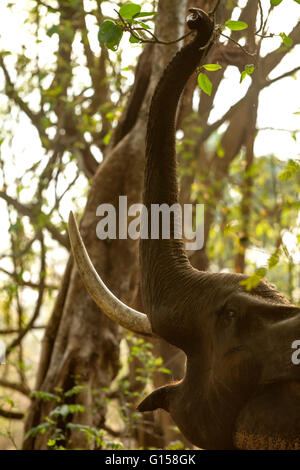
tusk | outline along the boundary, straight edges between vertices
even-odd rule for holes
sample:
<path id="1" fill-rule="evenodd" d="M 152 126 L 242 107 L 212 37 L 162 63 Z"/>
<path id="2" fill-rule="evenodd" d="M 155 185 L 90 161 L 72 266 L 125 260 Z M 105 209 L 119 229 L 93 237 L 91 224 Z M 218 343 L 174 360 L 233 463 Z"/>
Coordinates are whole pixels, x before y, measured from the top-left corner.
<path id="1" fill-rule="evenodd" d="M 77 267 L 85 286 L 90 295 L 96 303 L 108 317 L 123 327 L 136 333 L 149 335 L 153 335 L 150 323 L 147 316 L 127 306 L 118 299 L 106 286 L 96 271 L 90 259 L 83 242 L 74 215 L 70 211 L 69 222 L 69 234 L 73 255 L 76 261 Z"/>

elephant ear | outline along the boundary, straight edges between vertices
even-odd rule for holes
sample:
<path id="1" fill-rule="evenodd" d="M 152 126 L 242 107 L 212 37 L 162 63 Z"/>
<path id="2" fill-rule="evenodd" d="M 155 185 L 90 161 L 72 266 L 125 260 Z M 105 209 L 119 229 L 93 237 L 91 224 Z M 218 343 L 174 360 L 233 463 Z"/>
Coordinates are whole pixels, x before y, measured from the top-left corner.
<path id="1" fill-rule="evenodd" d="M 177 385 L 173 384 L 171 385 L 167 385 L 155 390 L 140 403 L 137 408 L 139 412 L 148 412 L 153 411 L 157 409 L 163 409 L 170 412 L 170 404 L 174 397 Z"/>

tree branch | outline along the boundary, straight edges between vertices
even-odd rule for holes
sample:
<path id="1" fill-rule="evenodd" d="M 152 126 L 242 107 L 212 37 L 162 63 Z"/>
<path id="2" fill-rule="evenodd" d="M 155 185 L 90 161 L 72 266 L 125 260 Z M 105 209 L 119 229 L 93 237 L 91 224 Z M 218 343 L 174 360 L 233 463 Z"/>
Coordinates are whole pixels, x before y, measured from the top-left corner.
<path id="1" fill-rule="evenodd" d="M 280 80 L 291 76 L 296 73 L 300 70 L 300 66 L 297 67 L 271 80 L 267 80 L 263 86 L 263 88 L 265 88 L 275 83 Z"/>
<path id="2" fill-rule="evenodd" d="M 154 33 L 149 30 L 145 28 L 132 28 L 130 24 L 125 21 L 124 19 L 117 10 L 113 10 L 118 14 L 119 18 L 123 25 L 125 31 L 129 32 L 131 35 L 141 43 L 151 43 L 165 45 L 170 45 L 174 44 L 183 40 L 192 34 L 193 34 L 193 31 L 190 31 L 181 37 L 175 40 L 171 41 L 161 41 Z M 154 40 L 150 40 L 142 38 L 134 33 L 138 30 L 140 30 L 144 31 L 152 36 Z"/>
<path id="3" fill-rule="evenodd" d="M 5 388 L 9 388 L 16 391 L 21 393 L 27 396 L 29 396 L 31 391 L 26 385 L 19 383 L 10 382 L 4 379 L 0 379 L 0 386 Z"/>
<path id="4" fill-rule="evenodd" d="M 210 17 L 211 16 L 214 16 L 217 11 L 218 7 L 219 8 L 221 1 L 222 0 L 217 0 L 214 8 L 208 13 Z"/>
<path id="5" fill-rule="evenodd" d="M 4 199 L 6 202 L 16 209 L 19 214 L 29 217 L 33 224 L 37 224 L 38 220 L 38 214 L 35 207 L 30 207 L 23 204 L 16 200 L 10 196 L 4 191 L 0 191 L 0 198 Z M 70 246 L 69 242 L 68 237 L 63 235 L 50 221 L 47 221 L 44 226 L 49 232 L 52 236 L 52 238 L 59 242 L 63 246 L 68 250 L 70 250 Z"/>
<path id="6" fill-rule="evenodd" d="M 245 102 L 246 98 L 244 97 L 230 108 L 221 118 L 212 124 L 206 127 L 202 133 L 200 135 L 197 141 L 197 146 L 201 145 L 205 140 L 225 122 L 230 119 L 240 106 Z"/>
<path id="7" fill-rule="evenodd" d="M 270 53 L 260 60 L 260 64 L 262 76 L 268 76 L 271 72 L 281 61 L 283 57 L 293 49 L 296 45 L 300 43 L 300 22 L 294 27 L 294 29 L 288 35 L 293 41 L 292 46 L 288 48 L 286 47 L 282 48 L 282 50 L 278 49 Z"/>
<path id="8" fill-rule="evenodd" d="M 15 102 L 21 110 L 25 113 L 37 130 L 40 136 L 48 140 L 48 137 L 41 125 L 40 119 L 40 115 L 32 111 L 29 107 L 22 99 L 19 95 L 15 88 L 15 86 L 12 81 L 9 74 L 4 62 L 3 57 L 0 53 L 0 66 L 3 72 L 5 79 L 6 84 L 5 89 L 7 96 Z"/>
<path id="9" fill-rule="evenodd" d="M 21 328 L 21 330 L 19 329 L 12 328 L 10 329 L 0 329 L 0 335 L 9 335 L 19 333 L 23 331 Z M 45 329 L 47 327 L 43 325 L 39 325 L 41 326 L 33 326 L 32 329 L 37 329 L 37 330 L 41 329 Z"/>
<path id="10" fill-rule="evenodd" d="M 41 261 L 39 281 L 39 290 L 38 297 L 33 315 L 31 319 L 15 340 L 12 341 L 10 345 L 8 345 L 7 350 L 7 357 L 15 347 L 20 344 L 25 335 L 31 330 L 34 325 L 34 323 L 40 314 L 40 310 L 42 305 L 43 297 L 45 289 L 45 283 L 46 261 L 46 251 L 42 234 L 40 238 L 41 252 Z"/>
<path id="11" fill-rule="evenodd" d="M 24 413 L 20 412 L 7 411 L 2 409 L 0 409 L 0 417 L 2 417 L 13 420 L 22 420 L 24 417 Z"/>
<path id="12" fill-rule="evenodd" d="M 16 281 L 19 286 L 29 287 L 30 288 L 35 289 L 39 289 L 40 288 L 39 284 L 28 281 L 24 281 L 17 273 L 8 271 L 2 267 L 0 267 L 0 271 L 2 272 Z M 52 290 L 57 290 L 59 286 L 48 284 L 44 286 L 46 287 L 44 288 Z"/>

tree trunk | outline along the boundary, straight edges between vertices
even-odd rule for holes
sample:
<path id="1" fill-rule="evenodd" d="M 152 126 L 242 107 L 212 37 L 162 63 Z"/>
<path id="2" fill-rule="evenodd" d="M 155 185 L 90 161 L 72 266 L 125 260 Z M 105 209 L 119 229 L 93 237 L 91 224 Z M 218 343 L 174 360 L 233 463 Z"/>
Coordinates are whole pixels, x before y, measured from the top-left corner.
<path id="1" fill-rule="evenodd" d="M 45 335 L 36 386 L 36 390 L 55 393 L 56 387 L 66 391 L 72 388 L 75 384 L 85 386 L 84 390 L 72 397 L 72 403 L 84 405 L 84 412 L 70 417 L 69 422 L 99 427 L 104 424 L 106 412 L 103 389 L 109 386 L 119 369 L 119 343 L 122 331 L 105 316 L 91 299 L 82 284 L 76 268 L 69 262 L 50 322 Z M 155 46 L 154 55 L 148 47 L 147 67 L 152 64 L 151 78 L 144 88 L 134 87 L 133 93 L 139 93 L 139 97 L 131 95 L 130 103 L 135 103 L 130 112 L 127 106 L 127 120 L 121 122 L 122 127 L 115 136 L 116 145 L 106 157 L 94 177 L 81 224 L 81 232 L 88 251 L 97 270 L 106 284 L 120 299 L 128 304 L 133 304 L 138 290 L 138 242 L 130 240 L 99 241 L 96 236 L 96 209 L 100 204 L 109 203 L 118 209 L 118 199 L 120 195 L 128 195 L 128 205 L 140 202 L 142 198 L 144 165 L 144 146 L 148 109 L 155 85 L 164 68 L 180 45 L 176 44 L 169 47 Z M 166 40 L 173 39 L 181 35 L 185 18 L 186 2 L 179 0 L 162 0 L 160 4 L 156 32 L 158 36 Z M 34 398 L 30 407 L 25 427 L 27 431 L 44 421 L 51 411 L 53 403 Z M 70 448 L 87 448 L 86 437 L 78 431 L 66 432 L 68 440 L 63 444 Z M 44 433 L 24 440 L 24 449 L 46 449 L 48 436 Z M 145 67 L 139 67 L 141 74 Z M 137 75 L 136 85 L 140 81 Z M 142 106 L 136 106 L 137 100 Z"/>

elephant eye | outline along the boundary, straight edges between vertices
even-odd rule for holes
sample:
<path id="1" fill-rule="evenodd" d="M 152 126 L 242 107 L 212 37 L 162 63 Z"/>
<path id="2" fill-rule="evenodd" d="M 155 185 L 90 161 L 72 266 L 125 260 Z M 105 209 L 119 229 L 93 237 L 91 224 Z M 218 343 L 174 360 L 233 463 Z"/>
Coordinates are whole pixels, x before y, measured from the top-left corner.
<path id="1" fill-rule="evenodd" d="M 236 311 L 231 309 L 229 309 L 224 311 L 222 316 L 225 323 L 225 324 L 229 325 L 236 319 L 238 315 Z"/>
<path id="2" fill-rule="evenodd" d="M 223 308 L 219 310 L 218 315 L 217 313 L 220 322 L 224 325 L 230 325 L 238 316 L 238 312 L 230 308 L 223 307 Z"/>

